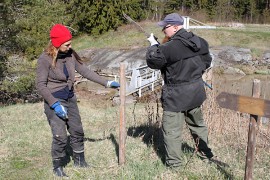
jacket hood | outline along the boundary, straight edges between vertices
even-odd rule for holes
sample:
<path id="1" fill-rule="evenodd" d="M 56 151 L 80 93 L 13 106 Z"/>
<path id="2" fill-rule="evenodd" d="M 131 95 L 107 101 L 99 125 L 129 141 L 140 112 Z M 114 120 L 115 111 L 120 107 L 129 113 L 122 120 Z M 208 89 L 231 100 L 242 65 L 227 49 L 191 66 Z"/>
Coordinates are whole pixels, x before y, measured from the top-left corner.
<path id="1" fill-rule="evenodd" d="M 201 48 L 201 42 L 198 36 L 194 35 L 192 32 L 188 32 L 184 29 L 183 28 L 181 29 L 177 32 L 176 33 L 171 39 L 172 40 L 177 39 L 182 41 L 185 46 L 190 48 L 191 50 L 196 52 L 200 50 Z"/>

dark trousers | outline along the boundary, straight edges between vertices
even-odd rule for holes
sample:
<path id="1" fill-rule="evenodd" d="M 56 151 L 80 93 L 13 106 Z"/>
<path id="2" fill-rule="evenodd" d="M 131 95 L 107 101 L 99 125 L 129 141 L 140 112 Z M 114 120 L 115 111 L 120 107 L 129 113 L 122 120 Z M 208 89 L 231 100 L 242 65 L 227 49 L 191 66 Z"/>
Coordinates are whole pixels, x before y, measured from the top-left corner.
<path id="1" fill-rule="evenodd" d="M 51 150 L 52 158 L 55 159 L 61 158 L 65 156 L 66 154 L 66 149 L 68 137 L 67 132 L 68 131 L 70 135 L 70 146 L 72 147 L 73 151 L 78 153 L 83 152 L 84 152 L 84 133 L 78 108 L 76 96 L 74 95 L 73 97 L 67 100 L 63 100 L 59 99 L 61 103 L 61 105 L 65 106 L 67 108 L 68 116 L 68 120 L 64 120 L 60 118 L 55 114 L 54 110 L 50 108 L 48 104 L 45 101 L 44 105 L 45 113 L 51 129 L 53 137 Z"/>

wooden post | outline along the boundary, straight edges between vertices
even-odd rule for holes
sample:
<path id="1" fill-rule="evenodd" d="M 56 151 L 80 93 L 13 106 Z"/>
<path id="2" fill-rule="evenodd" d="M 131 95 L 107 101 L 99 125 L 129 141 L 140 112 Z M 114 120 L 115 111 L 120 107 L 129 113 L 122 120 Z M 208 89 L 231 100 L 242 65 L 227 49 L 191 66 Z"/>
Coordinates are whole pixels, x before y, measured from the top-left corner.
<path id="1" fill-rule="evenodd" d="M 251 180 L 253 179 L 254 159 L 255 153 L 256 139 L 256 135 L 258 116 L 256 115 L 252 115 L 251 113 L 250 118 L 249 128 L 248 137 L 247 153 L 246 157 L 245 176 L 245 180 Z M 258 98 L 260 97 L 260 80 L 256 80 L 256 78 L 253 83 L 253 92 L 252 90 L 253 97 Z"/>
<path id="2" fill-rule="evenodd" d="M 125 162 L 125 147 L 126 131 L 125 114 L 125 104 L 126 86 L 125 69 L 126 64 L 125 63 L 121 63 L 120 66 L 120 116 L 119 133 L 119 165 L 123 165 Z"/>
<path id="3" fill-rule="evenodd" d="M 257 134 L 259 116 L 267 117 L 270 118 L 270 101 L 268 100 L 260 99 L 260 91 L 261 87 L 260 84 L 260 80 L 254 80 L 253 85 L 252 93 L 253 97 L 241 96 L 242 95 L 231 94 L 223 92 L 218 95 L 216 99 L 220 107 L 251 114 L 250 115 L 250 119 L 248 136 L 247 153 L 246 157 L 245 176 L 244 180 L 251 180 L 253 179 L 254 159 L 256 147 L 256 132 Z"/>

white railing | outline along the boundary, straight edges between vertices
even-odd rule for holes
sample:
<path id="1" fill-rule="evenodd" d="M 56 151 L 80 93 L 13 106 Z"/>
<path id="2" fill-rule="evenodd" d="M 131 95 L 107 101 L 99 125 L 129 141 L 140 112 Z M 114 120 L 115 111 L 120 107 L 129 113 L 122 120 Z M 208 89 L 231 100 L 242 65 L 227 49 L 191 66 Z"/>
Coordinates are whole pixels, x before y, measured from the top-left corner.
<path id="1" fill-rule="evenodd" d="M 187 16 L 183 16 L 184 20 L 184 25 L 183 25 L 185 29 L 216 29 L 216 26 L 210 26 L 203 23 L 197 20 L 191 18 Z M 196 24 L 192 26 L 190 24 L 192 23 L 192 24 Z"/>
<path id="2" fill-rule="evenodd" d="M 163 81 L 160 70 L 154 70 L 145 65 L 146 66 L 138 67 L 126 72 L 126 96 L 130 95 L 134 93 L 138 93 L 138 96 L 141 97 L 143 92 L 143 89 L 148 87 L 152 91 L 154 91 L 157 84 L 162 84 L 163 86 Z M 120 77 L 117 75 L 111 75 L 103 73 L 99 73 L 99 75 L 109 77 L 114 77 L 114 80 L 118 82 Z"/>
<path id="3" fill-rule="evenodd" d="M 152 90 L 150 91 L 154 91 L 155 87 L 155 84 L 160 83 L 164 84 L 163 83 L 161 73 L 159 70 L 155 70 L 151 69 L 147 66 L 142 66 L 144 67 L 140 67 L 126 73 L 127 80 L 126 89 L 126 96 L 134 93 L 138 92 L 138 96 L 141 97 L 142 95 L 142 90 L 148 87 Z"/>
<path id="4" fill-rule="evenodd" d="M 147 66 L 141 66 L 143 67 L 136 68 L 126 72 L 126 96 L 130 95 L 134 93 L 138 93 L 138 96 L 141 97 L 142 95 L 142 90 L 147 87 L 153 91 L 155 90 L 156 85 L 161 84 L 163 85 L 163 80 L 160 71 L 151 69 Z M 99 73 L 99 75 L 112 78 L 116 81 L 119 82 L 120 77 L 117 75 L 103 73 Z M 78 74 L 77 73 L 76 78 L 77 80 L 75 84 L 76 85 L 82 82 L 88 81 L 87 79 Z"/>
<path id="5" fill-rule="evenodd" d="M 157 85 L 164 85 L 164 83 L 160 70 L 155 70 L 151 69 L 146 65 L 141 67 L 135 68 L 126 72 L 126 96 L 127 96 L 134 93 L 138 93 L 138 96 L 141 97 L 143 89 L 147 88 L 152 91 L 154 91 Z M 112 78 L 116 81 L 119 82 L 120 78 L 119 75 L 103 73 L 98 73 L 99 75 Z M 75 75 L 76 79 L 75 85 L 85 81 L 89 81 L 87 79 L 78 74 Z M 214 63 L 214 56 L 211 52 L 210 54 L 212 57 L 212 66 Z M 206 82 L 204 83 L 209 87 Z M 206 74 L 203 75 L 206 76 Z"/>

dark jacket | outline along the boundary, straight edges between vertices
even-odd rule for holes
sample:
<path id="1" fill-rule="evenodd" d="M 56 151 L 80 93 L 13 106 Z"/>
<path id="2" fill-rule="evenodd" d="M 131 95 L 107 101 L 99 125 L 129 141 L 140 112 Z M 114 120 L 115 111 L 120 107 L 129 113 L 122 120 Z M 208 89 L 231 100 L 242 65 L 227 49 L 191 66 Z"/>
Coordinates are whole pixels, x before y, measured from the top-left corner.
<path id="1" fill-rule="evenodd" d="M 202 38 L 195 35 L 194 34 L 183 29 L 180 29 L 167 43 L 157 46 L 150 46 L 146 54 L 146 58 L 148 66 L 153 69 L 160 69 L 163 75 L 165 85 L 163 86 L 161 99 L 162 101 L 164 111 L 171 111 L 176 112 L 185 111 L 199 106 L 203 103 L 206 98 L 206 95 L 202 78 L 202 75 L 205 69 L 206 69 L 210 66 L 212 59 L 209 50 L 208 43 Z"/>
<path id="2" fill-rule="evenodd" d="M 38 60 L 37 67 L 36 87 L 39 92 L 44 99 L 50 106 L 56 102 L 59 99 L 53 95 L 58 92 L 62 92 L 66 90 L 73 90 L 73 86 L 75 81 L 75 70 L 80 74 L 86 78 L 90 80 L 100 84 L 106 86 L 108 80 L 106 80 L 93 71 L 89 70 L 84 64 L 77 61 L 72 52 L 70 52 L 64 57 L 57 58 L 56 66 L 54 69 L 52 66 L 52 58 L 46 54 L 48 53 L 43 52 Z M 64 65 L 66 66 L 65 71 L 64 69 Z"/>

